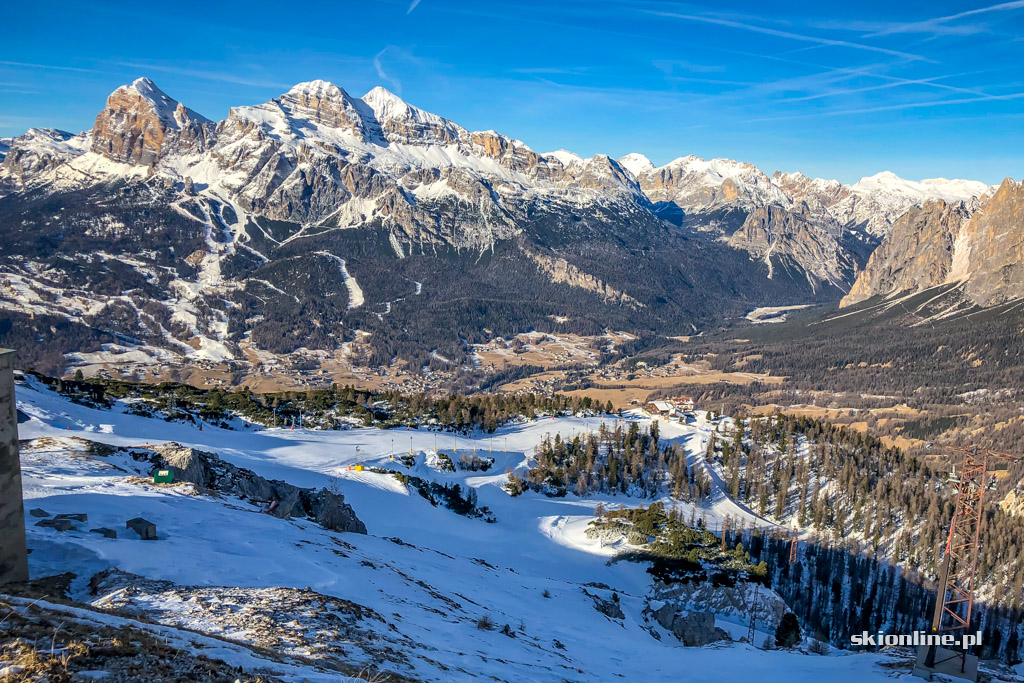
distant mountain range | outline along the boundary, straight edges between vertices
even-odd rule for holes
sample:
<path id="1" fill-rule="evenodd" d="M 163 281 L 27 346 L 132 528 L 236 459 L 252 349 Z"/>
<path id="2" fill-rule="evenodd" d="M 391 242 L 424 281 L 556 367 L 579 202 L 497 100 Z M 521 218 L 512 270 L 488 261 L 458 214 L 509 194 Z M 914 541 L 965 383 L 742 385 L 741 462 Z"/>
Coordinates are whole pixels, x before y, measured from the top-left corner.
<path id="1" fill-rule="evenodd" d="M 327 81 L 303 82 L 269 103 L 232 108 L 226 120 L 211 122 L 142 78 L 111 93 L 92 130 L 77 135 L 43 127 L 0 143 L 0 225 L 7 240 L 0 261 L 0 300 L 9 329 L 0 322 L 0 343 L 42 347 L 52 354 L 74 353 L 105 344 L 149 355 L 222 361 L 301 349 L 347 350 L 371 365 L 402 358 L 417 366 L 440 354 L 454 362 L 466 359 L 465 344 L 529 329 L 597 334 L 608 328 L 663 334 L 689 333 L 759 306 L 840 300 L 849 303 L 950 278 L 985 279 L 968 293 L 980 305 L 999 297 L 1001 267 L 1019 267 L 1020 221 L 1015 249 L 1004 250 L 1003 228 L 1021 216 L 1019 185 L 996 188 L 968 180 L 905 181 L 887 171 L 850 185 L 789 173 L 766 174 L 748 163 L 686 156 L 657 168 L 643 155 L 579 157 L 565 150 L 543 154 L 494 131 L 470 131 L 377 87 L 359 99 Z M 975 245 L 970 252 L 948 248 L 949 264 L 931 270 L 933 232 L 946 242 Z M 908 256 L 908 234 L 926 243 Z"/>

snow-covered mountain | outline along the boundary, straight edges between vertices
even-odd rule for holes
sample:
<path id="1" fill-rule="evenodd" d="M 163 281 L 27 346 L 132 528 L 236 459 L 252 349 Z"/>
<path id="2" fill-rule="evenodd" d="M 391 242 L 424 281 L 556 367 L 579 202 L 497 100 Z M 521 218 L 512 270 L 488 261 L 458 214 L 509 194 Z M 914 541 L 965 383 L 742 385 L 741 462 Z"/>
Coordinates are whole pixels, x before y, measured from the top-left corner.
<path id="1" fill-rule="evenodd" d="M 621 158 L 619 162 L 633 174 L 661 217 L 695 228 L 724 233 L 729 244 L 746 251 L 772 268 L 772 257 L 788 256 L 817 280 L 841 287 L 850 281 L 877 242 L 888 234 L 894 221 L 907 210 L 930 200 L 963 201 L 973 206 L 994 188 L 975 181 L 935 179 L 918 182 L 904 180 L 886 171 L 848 186 L 834 180 L 812 179 L 798 173 L 776 172 L 769 176 L 753 165 L 726 159 L 705 160 L 691 155 L 658 167 L 642 154 L 631 154 Z"/>
<path id="2" fill-rule="evenodd" d="M 224 121 L 212 122 L 142 78 L 111 93 L 92 130 L 78 135 L 38 128 L 11 141 L 0 169 L 0 226 L 10 238 L 0 262 L 3 308 L 30 317 L 26 325 L 63 352 L 111 342 L 147 347 L 154 357 L 164 353 L 222 361 L 248 358 L 243 347 L 281 353 L 303 347 L 333 350 L 359 335 L 370 340 L 372 363 L 404 356 L 420 367 L 431 350 L 458 357 L 466 339 L 552 327 L 556 319 L 580 332 L 619 328 L 679 333 L 758 307 L 839 298 L 898 213 L 934 195 L 950 199 L 985 189 L 966 181 L 908 183 L 884 174 L 849 187 L 792 174 L 767 175 L 749 163 L 684 157 L 658 168 L 641 155 L 580 157 L 570 152 L 537 153 L 520 141 L 493 131 L 471 131 L 376 87 L 360 99 L 328 81 L 308 81 L 261 105 L 233 107 Z M 34 337 L 7 340 L 18 348 Z M 480 304 L 451 305 L 468 297 Z"/>
<path id="3" fill-rule="evenodd" d="M 536 200 L 584 205 L 621 204 L 620 209 L 638 211 L 648 204 L 673 204 L 689 216 L 727 207 L 750 209 L 768 205 L 793 209 L 806 202 L 817 219 L 833 219 L 843 228 L 865 226 L 870 234 L 883 237 L 892 221 L 912 205 L 932 199 L 965 200 L 992 191 L 984 184 L 961 180 L 905 181 L 886 171 L 849 186 L 795 174 L 768 175 L 750 164 L 724 159 L 704 160 L 691 155 L 657 168 L 644 155 L 632 154 L 615 161 L 601 154 L 586 160 L 566 151 L 538 154 L 521 142 L 492 131 L 470 132 L 449 120 L 417 108 L 378 86 L 359 99 L 322 79 L 299 84 L 280 97 L 263 104 L 233 108 L 225 120 L 215 124 L 162 92 L 150 79 L 141 78 L 112 92 L 91 133 L 75 137 L 50 129 L 36 129 L 10 142 L 14 155 L 49 159 L 46 165 L 5 162 L 3 178 L 9 192 L 51 184 L 57 179 L 82 186 L 131 173 L 102 160 L 149 168 L 148 173 L 205 186 L 204 192 L 235 202 L 246 212 L 279 220 L 326 223 L 334 227 L 356 227 L 381 220 L 402 239 L 440 238 L 460 244 L 488 245 L 515 232 L 522 202 Z M 443 198 L 474 206 L 472 214 L 452 212 L 452 227 L 435 217 Z M 56 174 L 43 173 L 62 160 L 70 166 Z"/>
<path id="4" fill-rule="evenodd" d="M 23 181 L 50 170 L 68 160 L 83 154 L 91 146 L 91 137 L 89 133 L 83 133 L 76 135 L 56 129 L 48 128 L 33 128 L 21 136 L 11 139 L 3 156 L 3 172 Z"/>
<path id="5" fill-rule="evenodd" d="M 804 203 L 826 224 L 830 218 L 845 229 L 861 229 L 876 237 L 885 237 L 892 223 L 910 207 L 936 198 L 950 202 L 967 201 L 991 194 L 996 188 L 980 182 L 965 180 L 930 179 L 917 182 L 903 179 L 888 171 L 864 178 L 852 185 L 844 185 L 835 180 L 813 179 L 799 173 L 774 172 L 770 177 L 753 165 L 727 159 L 706 160 L 690 155 L 656 168 L 645 155 L 633 153 L 618 160 L 638 179 L 643 190 L 653 202 L 670 202 L 687 213 L 700 213 L 731 206 L 754 207 L 771 205 L 790 209 Z"/>

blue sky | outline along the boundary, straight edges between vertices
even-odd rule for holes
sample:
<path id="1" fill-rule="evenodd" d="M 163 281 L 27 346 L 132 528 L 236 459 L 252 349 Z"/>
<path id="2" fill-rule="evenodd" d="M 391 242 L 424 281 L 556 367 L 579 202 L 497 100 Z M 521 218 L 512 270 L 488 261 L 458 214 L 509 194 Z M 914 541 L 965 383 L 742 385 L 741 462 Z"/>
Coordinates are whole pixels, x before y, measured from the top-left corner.
<path id="1" fill-rule="evenodd" d="M 659 164 L 687 154 L 748 160 L 766 171 L 793 170 L 848 182 L 887 169 L 909 178 L 964 177 L 995 183 L 1024 173 L 1024 0 L 1000 3 L 921 2 L 797 3 L 742 2 L 697 4 L 643 0 L 612 2 L 568 0 L 488 2 L 437 0 L 212 3 L 208 4 L 54 2 L 7 5 L 0 47 L 0 135 L 16 135 L 33 126 L 52 126 L 74 131 L 87 129 L 110 90 L 139 76 L 148 76 L 170 95 L 212 119 L 226 118 L 229 106 L 265 102 L 300 81 L 323 77 L 358 95 L 381 84 L 416 105 L 474 129 L 493 129 L 520 139 L 539 152 L 565 148 L 582 155 L 642 152 Z"/>

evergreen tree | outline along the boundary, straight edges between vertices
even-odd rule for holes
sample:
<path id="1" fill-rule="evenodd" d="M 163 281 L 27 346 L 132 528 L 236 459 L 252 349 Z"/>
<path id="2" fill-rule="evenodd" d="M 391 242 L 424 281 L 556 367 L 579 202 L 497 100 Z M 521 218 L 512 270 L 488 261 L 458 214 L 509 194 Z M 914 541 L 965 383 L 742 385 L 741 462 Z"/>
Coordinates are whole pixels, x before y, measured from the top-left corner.
<path id="1" fill-rule="evenodd" d="M 787 612 L 780 622 L 775 632 L 775 642 L 777 647 L 788 648 L 794 647 L 800 643 L 802 639 L 800 626 L 796 617 L 792 612 Z"/>

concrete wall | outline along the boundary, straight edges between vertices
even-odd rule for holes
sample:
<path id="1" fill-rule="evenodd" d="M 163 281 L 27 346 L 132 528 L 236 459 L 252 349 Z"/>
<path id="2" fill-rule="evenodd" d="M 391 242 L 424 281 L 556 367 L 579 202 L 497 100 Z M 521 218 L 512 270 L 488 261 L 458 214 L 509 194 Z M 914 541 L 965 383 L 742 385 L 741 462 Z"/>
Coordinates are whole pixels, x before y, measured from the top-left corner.
<path id="1" fill-rule="evenodd" d="M 22 493 L 13 374 L 14 352 L 0 348 L 0 584 L 28 580 L 28 572 L 23 499 Z"/>

